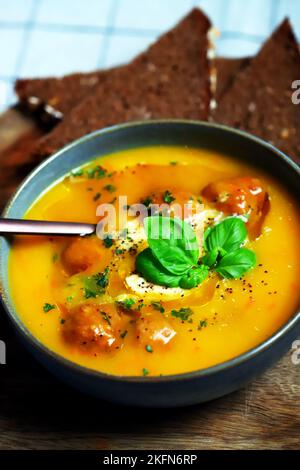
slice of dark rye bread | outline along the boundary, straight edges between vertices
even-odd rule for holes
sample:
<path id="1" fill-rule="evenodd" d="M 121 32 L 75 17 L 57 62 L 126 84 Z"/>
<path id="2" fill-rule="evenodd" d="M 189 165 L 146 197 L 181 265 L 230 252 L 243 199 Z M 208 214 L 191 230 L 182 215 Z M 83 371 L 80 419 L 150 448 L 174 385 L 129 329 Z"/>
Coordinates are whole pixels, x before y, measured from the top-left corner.
<path id="1" fill-rule="evenodd" d="M 49 115 L 49 119 L 53 118 L 54 122 L 59 120 L 96 88 L 99 84 L 104 85 L 105 82 L 110 80 L 111 74 L 116 74 L 115 69 L 108 69 L 106 70 L 100 70 L 88 73 L 74 73 L 58 78 L 51 77 L 31 79 L 20 79 L 16 81 L 15 88 L 20 103 L 33 113 L 38 112 L 36 117 L 44 117 L 43 111 Z M 216 58 L 214 62 L 217 77 L 215 97 L 218 102 L 232 84 L 236 75 L 239 71 L 250 63 L 251 58 Z M 121 66 L 117 69 L 120 69 L 128 66 Z"/>
<path id="2" fill-rule="evenodd" d="M 99 70 L 89 73 L 74 73 L 58 78 L 51 77 L 31 79 L 20 79 L 16 81 L 15 90 L 18 96 L 20 104 L 25 106 L 31 112 L 39 111 L 43 110 L 51 116 L 59 120 L 77 104 L 99 85 L 110 79 L 111 70 Z"/>
<path id="3" fill-rule="evenodd" d="M 37 146 L 37 154 L 42 158 L 52 153 L 66 144 L 94 130 L 115 124 L 135 120 L 140 120 L 160 118 L 184 118 L 204 120 L 208 120 L 211 97 L 210 76 L 210 64 L 207 56 L 209 47 L 208 34 L 211 25 L 207 17 L 199 9 L 195 9 L 175 27 L 156 41 L 146 52 L 140 55 L 128 65 L 108 71 L 109 77 L 98 84 L 88 96 L 66 114 L 62 122 L 57 125 Z"/>
<path id="4" fill-rule="evenodd" d="M 217 57 L 214 62 L 216 71 L 216 88 L 214 98 L 217 103 L 221 100 L 224 95 L 232 85 L 234 81 L 236 76 L 239 72 L 250 64 L 251 59 L 250 57 L 242 58 L 227 58 Z"/>
<path id="5" fill-rule="evenodd" d="M 293 90 L 292 83 L 300 78 L 300 56 L 297 42 L 289 22 L 286 18 L 262 47 L 256 57 L 244 68 L 238 72 L 232 84 L 221 97 L 213 114 L 213 121 L 248 131 L 272 143 L 281 150 L 300 162 L 300 135 L 299 131 L 300 117 L 300 105 L 293 104 L 292 99 Z"/>

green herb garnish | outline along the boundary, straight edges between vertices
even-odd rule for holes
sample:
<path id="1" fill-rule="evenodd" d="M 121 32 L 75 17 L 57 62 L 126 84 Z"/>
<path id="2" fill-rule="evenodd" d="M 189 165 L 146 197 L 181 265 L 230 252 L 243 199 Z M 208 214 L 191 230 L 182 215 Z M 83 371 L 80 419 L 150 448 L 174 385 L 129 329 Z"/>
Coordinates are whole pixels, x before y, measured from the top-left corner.
<path id="1" fill-rule="evenodd" d="M 120 300 L 116 301 L 116 304 L 123 309 L 127 311 L 131 310 L 132 306 L 136 303 L 135 299 L 129 298 L 128 299 Z"/>
<path id="2" fill-rule="evenodd" d="M 245 240 L 247 236 L 247 231 L 246 226 L 242 219 L 235 217 L 229 217 L 215 225 L 207 228 L 204 234 L 204 248 L 209 252 L 215 249 L 225 252 L 233 251 L 239 248 Z"/>
<path id="3" fill-rule="evenodd" d="M 152 253 L 169 272 L 176 275 L 183 275 L 186 271 L 197 263 L 199 256 L 199 249 L 197 237 L 191 225 L 186 222 L 176 218 L 158 216 L 146 217 L 144 223 L 145 230 L 147 235 L 148 243 Z"/>
<path id="4" fill-rule="evenodd" d="M 109 280 L 109 269 L 107 266 L 104 271 L 93 276 L 98 287 L 99 286 L 101 288 L 106 288 L 108 284 Z"/>
<path id="5" fill-rule="evenodd" d="M 85 299 L 96 298 L 98 294 L 97 294 L 96 290 L 93 290 L 87 287 L 85 287 L 84 290 L 84 295 Z"/>
<path id="6" fill-rule="evenodd" d="M 116 187 L 115 186 L 111 184 L 108 184 L 104 186 L 103 189 L 111 193 L 115 191 L 116 191 Z"/>
<path id="7" fill-rule="evenodd" d="M 94 195 L 93 200 L 95 201 L 99 200 L 101 196 L 101 194 L 102 193 L 98 192 Z"/>
<path id="8" fill-rule="evenodd" d="M 224 255 L 220 260 L 215 268 L 215 271 L 225 278 L 239 278 L 253 267 L 256 263 L 256 256 L 254 252 L 245 248 L 241 248 L 231 252 Z"/>
<path id="9" fill-rule="evenodd" d="M 171 311 L 171 315 L 177 318 L 179 318 L 183 321 L 185 321 L 189 320 L 190 316 L 194 313 L 192 309 L 188 307 L 184 307 L 177 310 L 173 310 Z"/>
<path id="10" fill-rule="evenodd" d="M 177 218 L 159 216 L 145 217 L 144 224 L 149 246 L 136 257 L 136 269 L 146 280 L 155 284 L 170 287 L 180 287 L 184 289 L 191 289 L 202 283 L 208 275 L 211 268 L 225 278 L 238 278 L 254 266 L 256 262 L 256 257 L 254 252 L 242 247 L 247 237 L 246 224 L 238 217 L 228 217 L 216 225 L 207 228 L 204 234 L 204 245 L 205 255 L 199 261 L 199 247 L 195 232 L 190 224 Z"/>
<path id="11" fill-rule="evenodd" d="M 45 303 L 43 307 L 43 311 L 46 313 L 47 313 L 56 308 L 55 305 L 49 303 Z"/>
<path id="12" fill-rule="evenodd" d="M 88 169 L 87 172 L 87 177 L 90 179 L 96 178 L 97 179 L 101 179 L 105 177 L 108 171 L 99 165 L 96 166 L 96 167 Z"/>
<path id="13" fill-rule="evenodd" d="M 143 368 L 142 371 L 142 373 L 144 377 L 148 375 L 149 375 L 149 370 L 147 368 Z"/>
<path id="14" fill-rule="evenodd" d="M 256 254 L 252 251 L 241 247 L 245 242 L 247 235 L 246 223 L 238 217 L 228 217 L 214 226 L 208 228 L 204 234 L 204 247 L 206 251 L 205 256 L 201 260 L 203 264 L 213 269 L 225 278 L 238 278 L 244 274 L 256 264 Z"/>
<path id="15" fill-rule="evenodd" d="M 91 298 L 95 298 L 100 295 L 103 295 L 108 284 L 109 280 L 109 268 L 107 267 L 102 273 L 98 273 L 92 276 L 87 276 L 89 277 L 84 278 L 84 297 L 87 299 Z"/>
<path id="16" fill-rule="evenodd" d="M 152 349 L 151 345 L 147 344 L 145 348 L 148 353 L 153 353 L 153 349 Z"/>
<path id="17" fill-rule="evenodd" d="M 142 274 L 145 279 L 155 284 L 171 287 L 176 287 L 191 288 L 196 286 L 205 279 L 208 274 L 208 269 L 203 266 L 198 266 L 199 252 L 199 248 L 197 238 L 191 225 L 177 218 L 173 218 L 158 216 L 144 218 L 144 225 L 147 236 L 149 247 L 140 253 L 136 260 L 136 267 L 138 272 Z"/>
<path id="18" fill-rule="evenodd" d="M 175 198 L 170 191 L 166 190 L 163 195 L 163 200 L 165 203 L 170 204 L 175 200 Z"/>
<path id="19" fill-rule="evenodd" d="M 125 330 L 120 333 L 120 336 L 123 340 L 125 338 L 128 332 L 129 331 Z"/>
<path id="20" fill-rule="evenodd" d="M 104 320 L 110 325 L 111 325 L 111 323 L 110 318 L 106 312 L 102 311 L 101 310 L 101 315 L 102 315 Z"/>
<path id="21" fill-rule="evenodd" d="M 108 235 L 103 239 L 103 243 L 106 248 L 111 248 L 114 243 L 114 242 L 111 236 L 109 235 Z"/>
<path id="22" fill-rule="evenodd" d="M 153 301 L 151 304 L 154 309 L 155 310 L 156 310 L 163 314 L 165 311 L 164 307 L 163 307 L 161 302 L 160 301 L 156 302 Z"/>
<path id="23" fill-rule="evenodd" d="M 143 200 L 141 201 L 141 205 L 142 203 L 145 207 L 149 207 L 153 202 L 153 199 L 149 196 L 147 197 Z"/>
<path id="24" fill-rule="evenodd" d="M 183 275 L 179 281 L 179 286 L 184 289 L 190 289 L 197 286 L 203 282 L 208 275 L 209 271 L 208 267 L 204 265 L 200 265 L 200 266 L 195 267 L 188 270 L 186 274 Z"/>
<path id="25" fill-rule="evenodd" d="M 199 321 L 198 330 L 202 330 L 200 329 L 207 327 L 208 325 L 206 320 L 201 320 Z"/>

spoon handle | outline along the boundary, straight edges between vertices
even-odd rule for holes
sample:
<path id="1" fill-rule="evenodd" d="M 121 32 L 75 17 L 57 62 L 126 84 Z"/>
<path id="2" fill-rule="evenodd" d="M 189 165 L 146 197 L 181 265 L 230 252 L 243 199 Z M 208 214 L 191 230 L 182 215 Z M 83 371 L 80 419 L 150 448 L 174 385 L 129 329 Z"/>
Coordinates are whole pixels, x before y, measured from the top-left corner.
<path id="1" fill-rule="evenodd" d="M 82 236 L 94 234 L 96 230 L 96 225 L 84 223 L 62 222 L 43 221 L 19 219 L 8 219 L 2 218 L 0 221 L 0 235 L 38 235 L 61 236 Z"/>

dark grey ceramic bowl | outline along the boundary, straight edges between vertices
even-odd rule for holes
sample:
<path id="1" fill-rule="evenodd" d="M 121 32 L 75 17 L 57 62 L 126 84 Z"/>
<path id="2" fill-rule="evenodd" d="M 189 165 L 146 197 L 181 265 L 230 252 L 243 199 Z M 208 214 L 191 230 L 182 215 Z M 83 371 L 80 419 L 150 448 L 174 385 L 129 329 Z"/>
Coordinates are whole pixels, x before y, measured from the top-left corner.
<path id="1" fill-rule="evenodd" d="M 294 340 L 300 332 L 300 312 L 295 312 L 294 316 L 271 337 L 253 349 L 231 360 L 206 369 L 184 374 L 160 377 L 125 377 L 108 375 L 82 367 L 71 362 L 51 351 L 30 333 L 19 318 L 9 291 L 7 270 L 10 245 L 6 239 L 1 239 L 0 250 L 1 261 L 0 280 L 3 291 L 3 302 L 10 319 L 25 345 L 38 360 L 56 376 L 80 390 L 104 399 L 124 404 L 153 407 L 166 407 L 188 405 L 207 401 L 229 393 L 244 386 L 280 358 L 289 348 Z M 210 149 L 230 155 L 235 158 L 259 166 L 277 178 L 299 199 L 300 191 L 300 182 L 299 167 L 286 156 L 268 144 L 254 137 L 232 129 L 206 122 L 169 121 L 133 123 L 99 131 L 87 136 L 64 148 L 39 166 L 23 183 L 5 210 L 4 217 L 20 218 L 41 193 L 55 181 L 74 168 L 91 160 L 95 157 L 126 149 L 152 145 L 176 145 Z"/>

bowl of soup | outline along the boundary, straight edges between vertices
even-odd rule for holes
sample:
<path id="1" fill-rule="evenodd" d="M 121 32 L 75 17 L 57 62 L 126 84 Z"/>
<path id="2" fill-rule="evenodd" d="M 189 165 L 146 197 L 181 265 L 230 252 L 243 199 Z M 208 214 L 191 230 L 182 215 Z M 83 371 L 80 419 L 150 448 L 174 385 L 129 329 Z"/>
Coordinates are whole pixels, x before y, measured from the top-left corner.
<path id="1" fill-rule="evenodd" d="M 300 279 L 300 259 L 299 168 L 286 156 L 265 142 L 239 131 L 214 124 L 183 121 L 161 121 L 127 124 L 96 132 L 71 144 L 40 165 L 23 183 L 5 210 L 4 217 L 95 223 L 95 234 L 83 237 L 22 236 L 1 240 L 1 281 L 4 306 L 19 336 L 34 356 L 59 378 L 80 390 L 103 399 L 130 405 L 160 407 L 189 405 L 214 399 L 242 387 L 272 364 L 286 352 L 300 331 L 299 297 Z"/>

